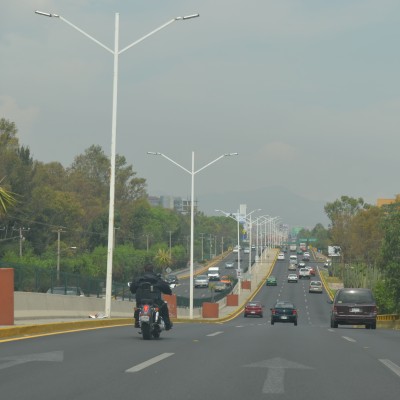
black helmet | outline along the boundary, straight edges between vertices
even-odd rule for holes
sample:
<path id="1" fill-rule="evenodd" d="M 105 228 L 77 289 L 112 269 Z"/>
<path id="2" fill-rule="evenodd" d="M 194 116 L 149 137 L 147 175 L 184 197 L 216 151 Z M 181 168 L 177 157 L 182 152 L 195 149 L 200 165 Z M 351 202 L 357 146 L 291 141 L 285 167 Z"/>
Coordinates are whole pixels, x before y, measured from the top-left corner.
<path id="1" fill-rule="evenodd" d="M 144 272 L 154 272 L 154 269 L 152 264 L 146 264 L 144 267 Z"/>

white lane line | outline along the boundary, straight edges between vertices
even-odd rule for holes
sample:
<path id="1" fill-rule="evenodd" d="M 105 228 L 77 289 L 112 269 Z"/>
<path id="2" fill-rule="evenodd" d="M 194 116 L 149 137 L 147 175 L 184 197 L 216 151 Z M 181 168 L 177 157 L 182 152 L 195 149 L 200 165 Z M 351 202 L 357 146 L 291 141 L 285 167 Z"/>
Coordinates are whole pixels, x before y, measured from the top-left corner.
<path id="1" fill-rule="evenodd" d="M 209 337 L 216 336 L 223 333 L 222 331 L 217 331 L 219 332 L 215 332 L 207 335 L 205 335 Z"/>
<path id="2" fill-rule="evenodd" d="M 342 338 L 350 342 L 356 342 L 356 340 L 349 337 L 343 336 L 342 337 Z"/>
<path id="3" fill-rule="evenodd" d="M 150 359 L 131 368 L 126 370 L 125 372 L 137 372 L 150 366 L 167 358 L 175 354 L 173 353 L 162 353 L 164 354 L 160 354 L 160 355 Z"/>
<path id="4" fill-rule="evenodd" d="M 391 370 L 397 375 L 400 377 L 400 368 L 398 365 L 387 359 L 379 359 L 379 361 L 389 368 Z"/>

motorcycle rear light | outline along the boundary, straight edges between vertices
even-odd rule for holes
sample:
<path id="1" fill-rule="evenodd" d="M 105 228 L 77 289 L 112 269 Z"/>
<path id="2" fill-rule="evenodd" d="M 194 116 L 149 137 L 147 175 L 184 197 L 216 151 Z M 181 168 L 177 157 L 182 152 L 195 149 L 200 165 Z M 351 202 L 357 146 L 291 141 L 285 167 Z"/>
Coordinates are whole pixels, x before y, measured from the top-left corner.
<path id="1" fill-rule="evenodd" d="M 143 307 L 143 311 L 146 312 L 148 312 L 150 307 L 148 306 L 150 305 L 144 305 Z"/>

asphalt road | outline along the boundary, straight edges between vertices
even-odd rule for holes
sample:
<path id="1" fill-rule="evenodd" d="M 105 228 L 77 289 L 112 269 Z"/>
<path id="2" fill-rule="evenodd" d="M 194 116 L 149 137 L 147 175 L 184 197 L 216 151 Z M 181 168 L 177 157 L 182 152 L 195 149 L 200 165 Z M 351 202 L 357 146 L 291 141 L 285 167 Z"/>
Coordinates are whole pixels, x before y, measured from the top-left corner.
<path id="1" fill-rule="evenodd" d="M 238 256 L 236 253 L 231 253 L 227 256 L 216 265 L 220 268 L 220 276 L 228 275 L 236 278 L 237 272 L 238 264 L 237 260 Z M 190 292 L 189 278 L 184 279 L 180 279 L 178 285 L 173 289 L 173 293 L 177 295 L 189 298 Z M 211 294 L 210 288 L 194 288 L 193 298 L 197 298 L 210 297 L 212 293 Z M 249 254 L 245 254 L 242 250 L 240 265 L 242 270 L 249 267 Z M 234 264 L 232 268 L 226 268 L 225 262 L 233 260 Z M 255 253 L 253 250 L 252 257 L 252 262 L 254 262 Z"/>
<path id="2" fill-rule="evenodd" d="M 142 400 L 158 398 L 180 400 L 229 399 L 233 400 L 274 398 L 303 400 L 372 399 L 398 400 L 400 391 L 400 331 L 378 329 L 372 330 L 348 327 L 329 328 L 329 307 L 327 294 L 308 294 L 308 280 L 293 284 L 286 281 L 288 262 L 277 262 L 274 273 L 278 280 L 278 287 L 263 287 L 256 298 L 265 304 L 265 318 L 246 318 L 242 316 L 223 324 L 201 323 L 175 324 L 174 330 L 163 333 L 159 341 L 144 341 L 131 326 L 109 328 L 31 338 L 0 343 L 0 376 L 1 398 L 24 400 L 54 399 L 62 400 L 134 398 Z M 294 301 L 299 311 L 299 325 L 277 323 L 271 326 L 268 316 L 269 309 L 277 298 Z"/>

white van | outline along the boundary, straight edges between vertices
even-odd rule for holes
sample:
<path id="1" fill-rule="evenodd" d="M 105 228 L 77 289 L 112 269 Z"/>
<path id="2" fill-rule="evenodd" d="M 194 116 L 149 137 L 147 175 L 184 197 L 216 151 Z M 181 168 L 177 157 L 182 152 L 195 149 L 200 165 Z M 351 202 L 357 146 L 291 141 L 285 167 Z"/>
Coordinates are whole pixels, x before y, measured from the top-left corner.
<path id="1" fill-rule="evenodd" d="M 207 275 L 210 281 L 214 280 L 219 280 L 220 278 L 220 276 L 219 267 L 210 267 L 208 270 Z"/>

